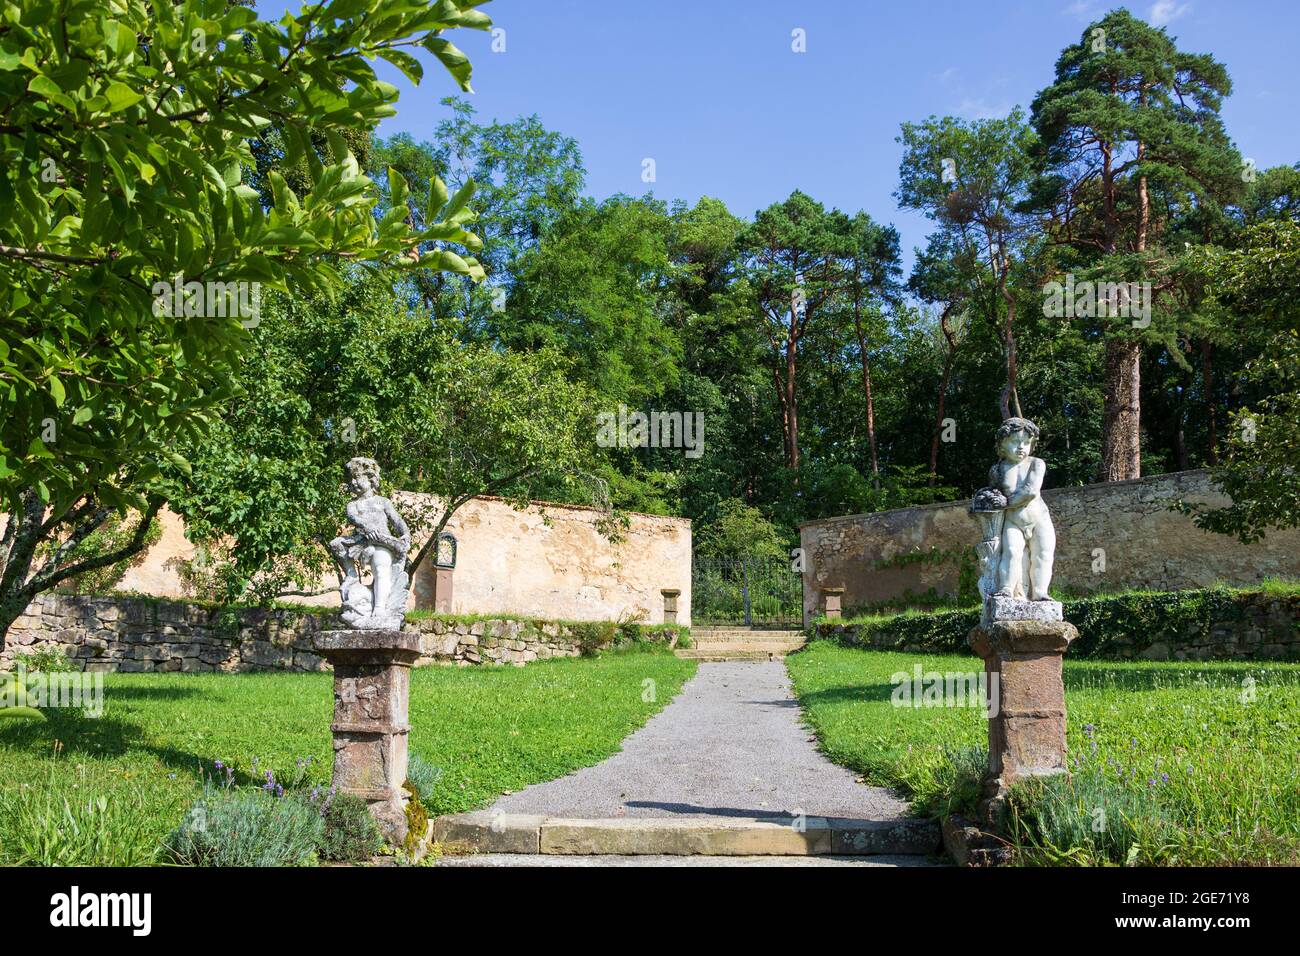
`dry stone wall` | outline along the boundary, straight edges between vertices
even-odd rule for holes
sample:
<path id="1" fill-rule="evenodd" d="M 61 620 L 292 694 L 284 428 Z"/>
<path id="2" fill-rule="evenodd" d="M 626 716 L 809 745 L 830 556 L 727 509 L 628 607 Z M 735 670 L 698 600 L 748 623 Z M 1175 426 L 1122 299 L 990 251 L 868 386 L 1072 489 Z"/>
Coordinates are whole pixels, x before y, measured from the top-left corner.
<path id="1" fill-rule="evenodd" d="M 11 668 L 17 655 L 52 650 L 69 657 L 80 670 L 134 672 L 238 672 L 258 670 L 317 671 L 329 668 L 312 650 L 312 639 L 317 630 L 341 626 L 335 614 L 281 609 L 221 609 L 147 598 L 46 594 L 35 600 L 10 630 L 5 650 L 0 653 L 0 671 Z M 422 654 L 418 664 L 519 664 L 558 657 L 573 657 L 626 637 L 627 632 L 617 633 L 612 622 L 590 623 L 507 620 L 486 620 L 469 623 L 441 618 L 426 618 L 407 623 L 404 629 L 421 634 Z M 670 628 L 643 632 L 647 638 L 675 645 L 679 632 Z"/>

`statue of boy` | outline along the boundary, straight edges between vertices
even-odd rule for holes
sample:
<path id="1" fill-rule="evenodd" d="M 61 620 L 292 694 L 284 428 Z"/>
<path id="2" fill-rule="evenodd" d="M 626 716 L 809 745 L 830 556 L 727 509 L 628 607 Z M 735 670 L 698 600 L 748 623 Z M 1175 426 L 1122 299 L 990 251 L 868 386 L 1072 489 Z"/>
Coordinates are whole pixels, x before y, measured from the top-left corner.
<path id="1" fill-rule="evenodd" d="M 334 538 L 328 546 L 344 574 L 340 586 L 343 621 L 355 628 L 399 629 L 404 618 L 409 580 L 404 566 L 411 542 L 409 528 L 388 498 L 378 495 L 380 468 L 372 458 L 355 457 L 346 464 L 349 486 L 354 495 L 346 508 L 347 517 L 355 532 Z M 372 585 L 368 588 L 360 578 L 367 567 L 371 573 Z"/>
<path id="2" fill-rule="evenodd" d="M 1040 434 L 1039 428 L 1029 419 L 1013 417 L 1005 420 L 996 432 L 995 438 L 999 462 L 992 466 L 989 476 L 990 487 L 1005 497 L 996 569 L 997 596 L 1025 599 L 1027 586 L 1029 600 L 1050 601 L 1048 590 L 1052 573 L 1056 538 L 1050 515 L 1040 494 L 1046 466 L 1042 459 L 1030 455 Z"/>

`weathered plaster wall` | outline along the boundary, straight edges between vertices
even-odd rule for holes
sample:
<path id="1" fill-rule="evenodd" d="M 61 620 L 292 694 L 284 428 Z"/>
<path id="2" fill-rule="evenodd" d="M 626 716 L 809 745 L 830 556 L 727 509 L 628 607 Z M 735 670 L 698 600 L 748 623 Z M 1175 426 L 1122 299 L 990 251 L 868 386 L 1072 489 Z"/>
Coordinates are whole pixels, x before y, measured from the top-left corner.
<path id="1" fill-rule="evenodd" d="M 1215 489 L 1206 471 L 1190 471 L 1126 481 L 1044 491 L 1058 536 L 1053 587 L 1079 593 L 1127 588 L 1182 589 L 1215 584 L 1248 585 L 1266 577 L 1300 577 L 1300 530 L 1277 531 L 1251 546 L 1198 529 L 1189 518 L 1168 508 L 1176 498 L 1222 506 L 1230 500 Z M 806 622 L 820 613 L 822 587 L 844 587 L 843 606 L 846 611 L 933 591 L 949 597 L 957 593 L 962 557 L 972 553 L 978 532 L 962 501 L 809 522 L 801 526 L 801 544 L 805 553 L 804 596 Z M 1100 565 L 1095 549 L 1104 549 L 1104 570 Z"/>
<path id="2" fill-rule="evenodd" d="M 676 623 L 690 624 L 691 527 L 689 519 L 632 514 L 622 542 L 612 544 L 596 528 L 602 512 L 590 508 L 545 504 L 518 511 L 501 499 L 478 498 L 459 508 L 447 527 L 458 539 L 458 555 L 453 584 L 452 613 L 510 614 L 567 620 L 613 620 L 641 613 L 644 624 L 664 623 L 662 589 L 680 589 Z M 178 573 L 179 563 L 192 558 L 194 551 L 179 516 L 163 511 L 161 537 L 142 560 L 128 570 L 115 589 L 168 598 L 188 598 Z M 426 561 L 417 573 L 410 607 L 432 607 L 432 562 Z M 336 593 L 302 599 L 311 604 L 338 606 Z"/>
<path id="3" fill-rule="evenodd" d="M 448 527 L 459 542 L 453 589 L 452 613 L 509 613 L 570 620 L 612 620 L 643 611 L 645 623 L 663 623 L 663 589 L 680 589 L 677 623 L 690 624 L 691 533 L 690 520 L 633 514 L 623 542 L 611 545 L 595 527 L 601 513 L 591 509 L 557 506 L 516 511 L 502 500 L 477 499 L 455 513 Z M 416 589 L 422 606 L 432 606 L 431 599 L 424 596 L 432 566 L 417 571 Z"/>

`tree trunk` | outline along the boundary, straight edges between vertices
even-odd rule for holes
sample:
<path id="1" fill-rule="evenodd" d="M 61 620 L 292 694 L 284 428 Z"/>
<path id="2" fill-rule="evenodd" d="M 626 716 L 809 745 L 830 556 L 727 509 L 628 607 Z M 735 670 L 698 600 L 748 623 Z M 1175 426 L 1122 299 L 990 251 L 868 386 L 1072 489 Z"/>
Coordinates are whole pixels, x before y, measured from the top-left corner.
<path id="1" fill-rule="evenodd" d="M 988 243 L 991 264 L 997 277 L 997 289 L 1006 305 L 1006 315 L 1001 330 L 1005 365 L 1006 383 L 1000 397 L 1000 412 L 1004 420 L 1013 416 L 1019 417 L 1023 415 L 1018 397 L 1017 385 L 1018 363 L 1014 326 L 1016 305 L 1014 296 L 1007 289 L 1008 274 L 1008 262 L 1002 246 L 1002 239 L 995 240 L 990 236 Z"/>
<path id="2" fill-rule="evenodd" d="M 1136 342 L 1109 339 L 1106 348 L 1106 380 L 1100 481 L 1116 481 L 1140 477 L 1140 362 L 1141 346 Z M 1135 241 L 1135 251 L 1141 253 L 1146 249 L 1150 220 L 1150 205 L 1147 177 L 1143 175 L 1138 177 L 1138 200 L 1139 212 Z M 1139 163 L 1145 154 L 1145 145 L 1139 141 L 1136 149 Z"/>
<path id="3" fill-rule="evenodd" d="M 1202 391 L 1206 406 L 1207 420 L 1207 438 L 1208 442 L 1207 459 L 1211 466 L 1218 466 L 1217 405 L 1214 399 L 1212 359 L 1212 344 L 1206 339 L 1201 342 Z"/>
<path id="4" fill-rule="evenodd" d="M 946 391 L 949 384 L 951 372 L 955 360 L 956 340 L 948 321 L 952 306 L 950 304 L 942 313 L 940 319 L 941 328 L 948 345 L 938 395 L 936 416 L 932 436 L 928 485 L 933 487 L 937 479 L 937 465 L 941 433 L 946 403 Z"/>
<path id="5" fill-rule="evenodd" d="M 866 412 L 866 425 L 870 455 L 870 460 L 874 488 L 880 489 L 879 467 L 874 416 L 874 406 L 868 349 L 861 318 L 861 296 L 860 289 L 855 283 L 854 310 L 855 328 L 861 356 L 861 366 Z"/>
<path id="6" fill-rule="evenodd" d="M 1102 458 L 1098 479 L 1104 482 L 1140 478 L 1140 361 L 1141 347 L 1139 343 L 1120 339 L 1109 339 L 1106 344 Z"/>
<path id="7" fill-rule="evenodd" d="M 161 497 L 152 497 L 130 540 L 118 549 L 63 565 L 63 558 L 102 525 L 112 511 L 88 496 L 62 514 L 46 517 L 46 508 L 34 492 L 28 491 L 21 496 L 22 512 L 11 516 L 0 546 L 0 652 L 4 649 L 8 630 L 36 596 L 79 574 L 116 564 L 143 550 L 148 529 L 163 504 Z M 61 540 L 39 569 L 33 572 L 33 565 L 41 542 Z M 61 527 L 70 529 L 66 535 L 58 534 Z"/>
<path id="8" fill-rule="evenodd" d="M 790 313 L 790 325 L 786 344 L 785 367 L 785 380 L 786 406 L 788 418 L 788 437 L 787 464 L 790 469 L 797 471 L 800 461 L 798 434 L 798 415 L 796 391 L 797 350 L 798 346 L 798 317 L 792 301 Z"/>

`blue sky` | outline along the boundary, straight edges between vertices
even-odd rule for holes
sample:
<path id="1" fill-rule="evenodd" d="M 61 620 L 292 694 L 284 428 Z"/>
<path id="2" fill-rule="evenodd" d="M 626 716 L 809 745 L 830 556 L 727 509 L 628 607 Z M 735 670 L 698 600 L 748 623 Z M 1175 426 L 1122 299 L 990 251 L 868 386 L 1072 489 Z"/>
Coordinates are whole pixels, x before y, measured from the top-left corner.
<path id="1" fill-rule="evenodd" d="M 895 141 L 900 123 L 934 114 L 975 118 L 1002 114 L 1018 103 L 1027 109 L 1035 93 L 1050 81 L 1056 56 L 1093 20 L 1118 4 L 1077 0 L 1009 0 L 1005 2 L 875 2 L 871 0 L 699 0 L 692 4 L 635 0 L 495 0 L 482 8 L 505 30 L 505 52 L 492 53 L 490 36 L 469 30 L 449 35 L 474 62 L 474 105 L 485 120 L 537 113 L 546 125 L 578 140 L 588 172 L 588 192 L 600 198 L 618 192 L 694 202 L 702 195 L 716 196 L 745 218 L 798 187 L 829 206 L 866 212 L 899 228 L 908 262 L 929 231 L 925 218 L 898 209 L 894 199 L 901 148 Z M 1300 84 L 1295 78 L 1300 5 L 1292 0 L 1146 0 L 1128 5 L 1133 14 L 1168 28 L 1184 50 L 1210 53 L 1227 66 L 1235 86 L 1223 112 L 1230 135 L 1259 168 L 1300 161 Z M 437 101 L 455 88 L 426 55 L 425 83 L 416 88 L 383 62 L 380 75 L 402 89 L 397 116 L 381 125 L 381 135 L 404 131 L 425 139 L 446 111 Z M 265 18 L 300 4 L 265 0 L 257 5 Z M 642 161 L 655 159 L 656 183 L 642 182 Z M 804 30 L 806 53 L 792 52 L 794 29 Z"/>

